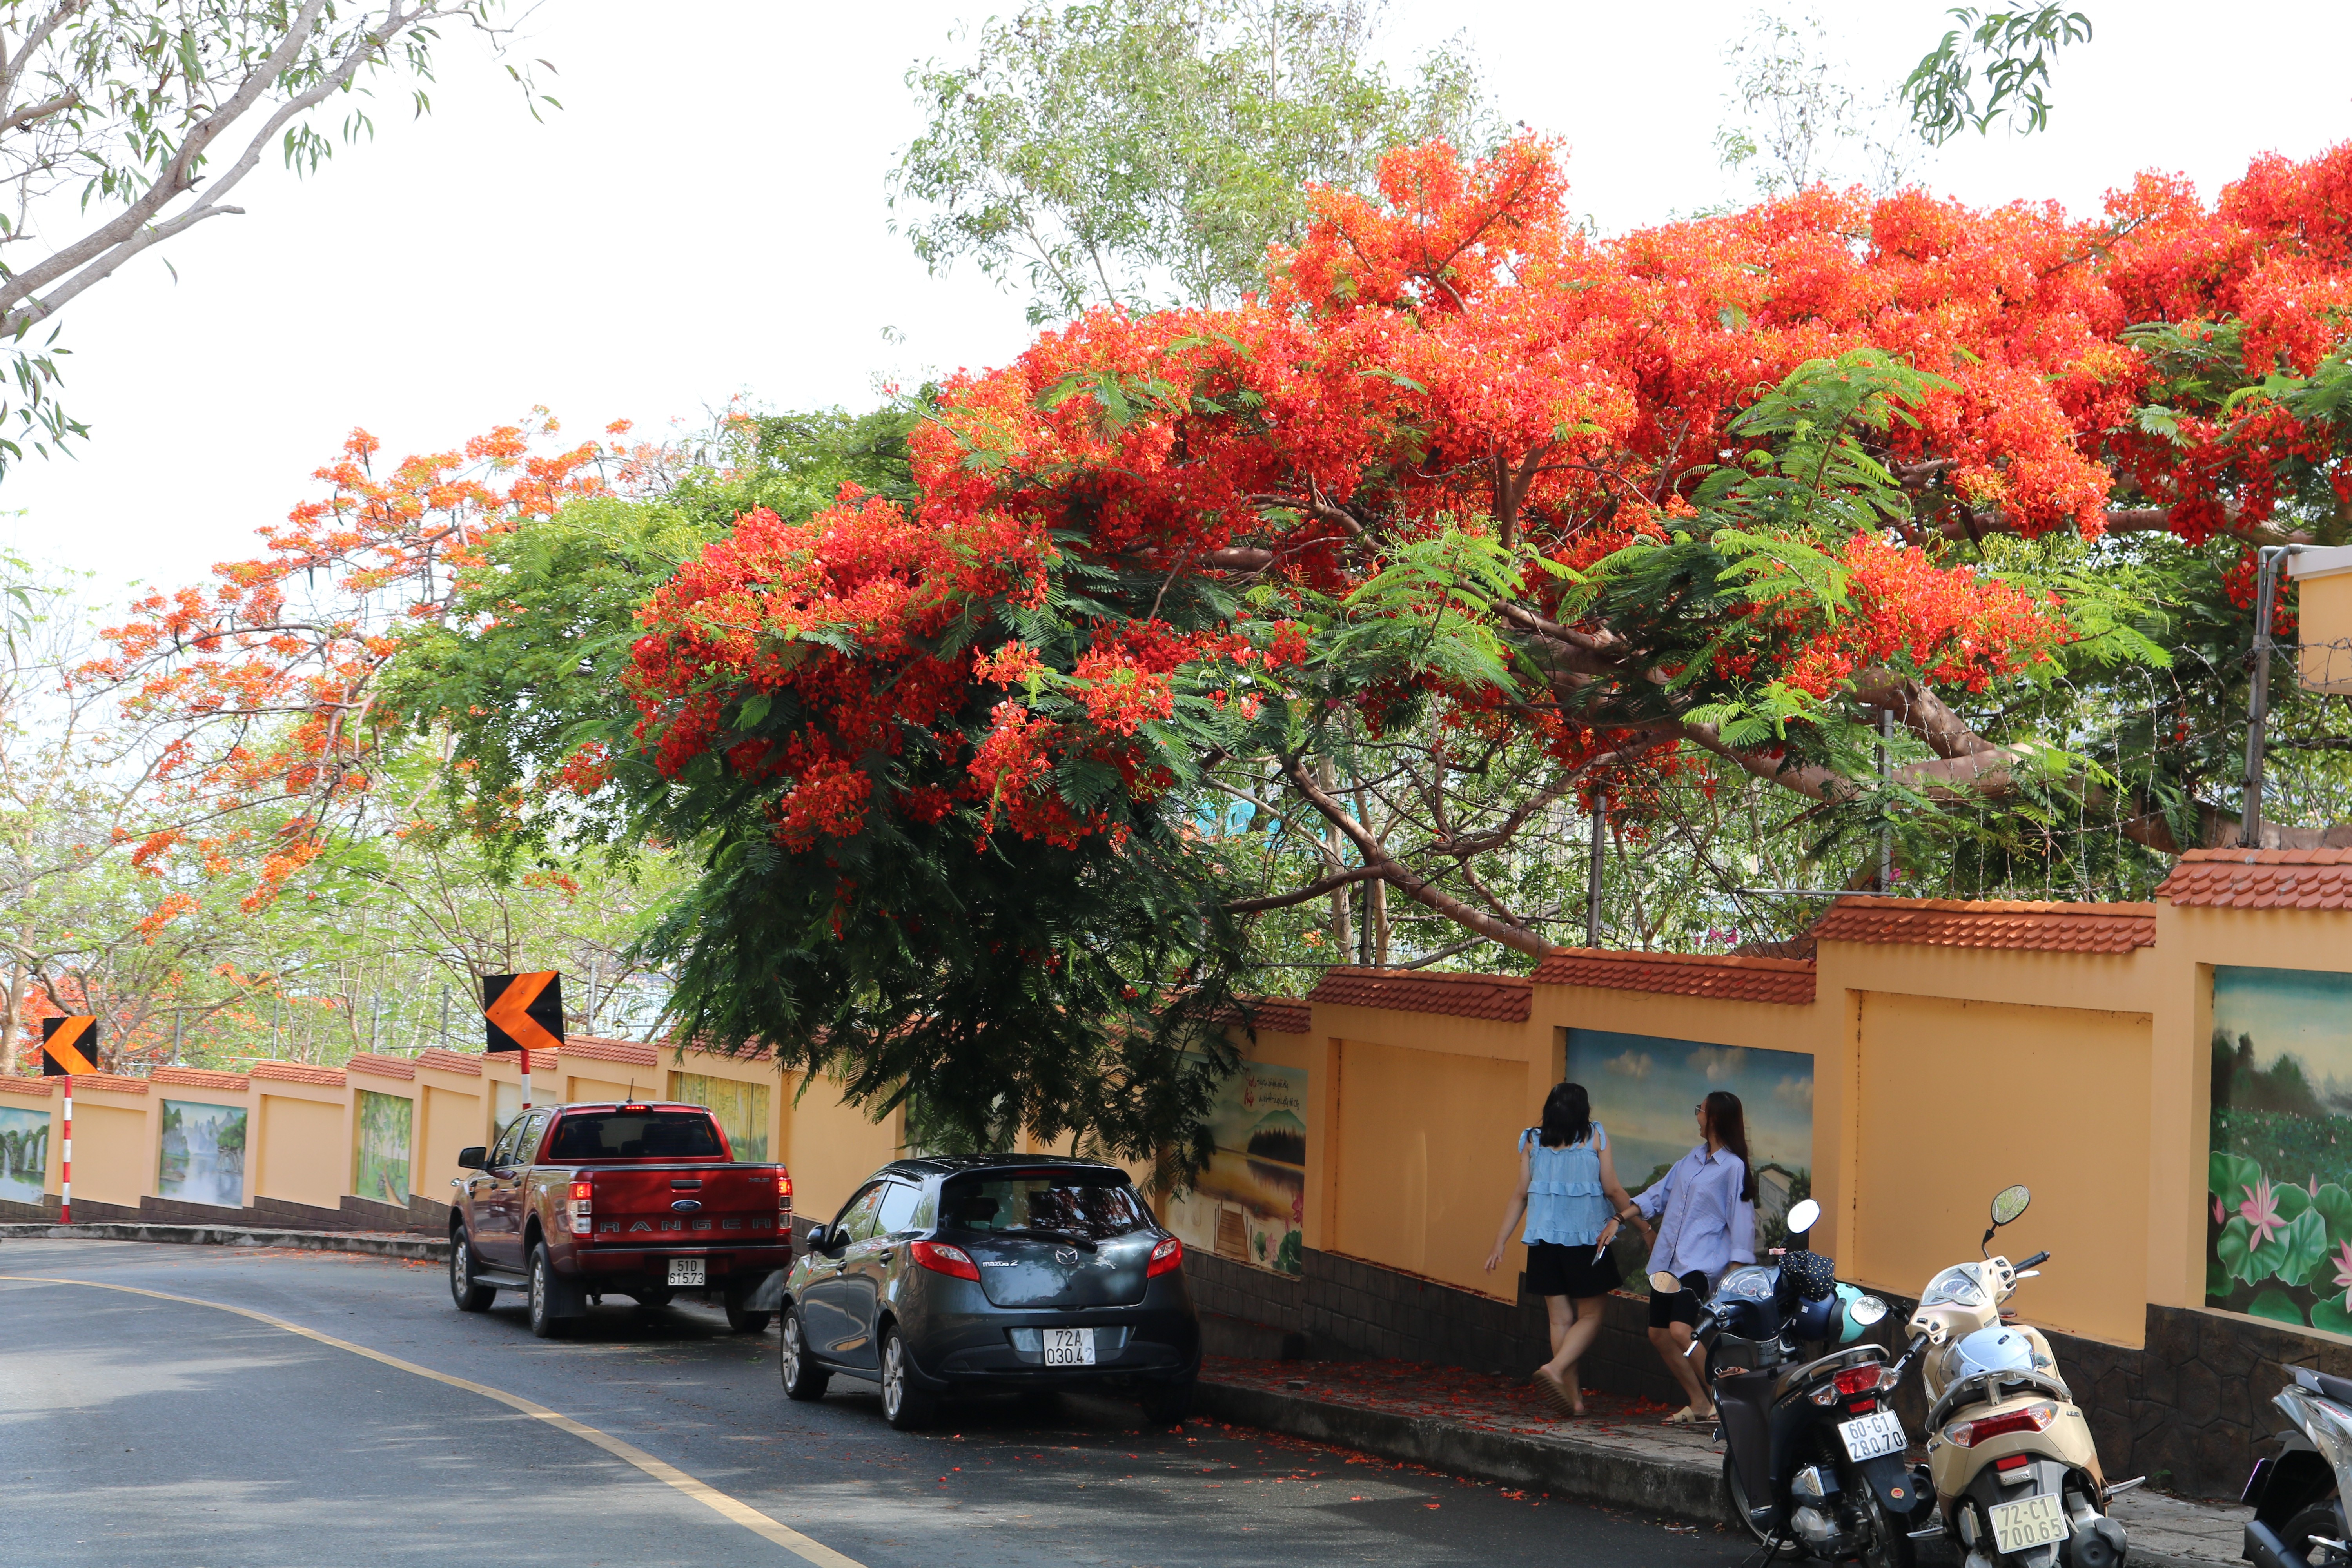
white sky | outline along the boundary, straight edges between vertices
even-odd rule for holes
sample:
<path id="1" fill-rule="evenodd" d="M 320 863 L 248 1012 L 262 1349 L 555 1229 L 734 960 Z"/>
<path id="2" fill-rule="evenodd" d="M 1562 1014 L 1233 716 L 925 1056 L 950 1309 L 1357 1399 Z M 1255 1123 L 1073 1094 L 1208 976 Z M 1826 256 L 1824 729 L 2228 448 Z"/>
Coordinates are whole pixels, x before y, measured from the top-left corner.
<path id="1" fill-rule="evenodd" d="M 0 542 L 93 574 L 92 596 L 116 600 L 129 579 L 178 584 L 253 548 L 253 529 L 284 516 L 353 425 L 373 430 L 393 453 L 440 448 L 544 403 L 582 435 L 625 416 L 648 432 L 741 393 L 763 405 L 871 405 L 874 377 L 1003 362 L 1027 340 L 1020 305 L 970 270 L 930 279 L 888 226 L 883 176 L 919 124 L 900 77 L 916 57 L 946 51 L 951 26 L 991 13 L 964 0 L 903 0 L 887 10 L 751 0 L 552 0 L 532 18 L 529 54 L 553 59 L 563 110 L 538 124 L 467 38 L 451 37 L 432 117 L 414 123 L 392 104 L 373 143 L 344 151 L 310 181 L 257 174 L 238 195 L 251 216 L 215 219 L 86 294 L 65 316 L 69 404 L 94 429 L 77 459 L 28 462 L 0 485 Z M 2209 195 L 2263 150 L 2306 156 L 2352 134 L 2352 5 L 2247 3 L 2219 12 L 2170 0 L 2084 0 L 2100 32 L 2059 64 L 2054 129 L 2031 140 L 1970 138 L 1927 163 L 1925 183 L 1978 204 L 2052 196 L 2078 211 L 2145 166 L 2186 173 Z M 1681 0 L 1675 5 L 1398 1 L 1385 39 L 1399 60 L 1457 31 L 1469 38 L 1504 113 L 1569 140 L 1572 204 L 1613 233 L 1729 194 L 1710 146 L 1729 78 L 1720 50 L 1756 9 L 1752 0 Z M 1873 90 L 1897 79 L 1946 26 L 1940 4 L 1825 0 L 1818 10 Z"/>

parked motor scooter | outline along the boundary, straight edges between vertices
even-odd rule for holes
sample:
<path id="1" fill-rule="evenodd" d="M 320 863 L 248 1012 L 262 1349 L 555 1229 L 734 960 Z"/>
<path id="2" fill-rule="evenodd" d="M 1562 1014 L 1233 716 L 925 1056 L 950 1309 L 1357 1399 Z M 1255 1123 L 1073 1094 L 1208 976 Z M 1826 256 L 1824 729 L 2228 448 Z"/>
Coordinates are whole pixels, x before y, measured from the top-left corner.
<path id="1" fill-rule="evenodd" d="M 2051 1256 L 2043 1250 L 2013 1265 L 2003 1256 L 1945 1268 L 1928 1282 L 1911 1323 L 1912 1347 L 1933 1346 L 1921 1363 L 1930 1408 L 1926 1452 L 1940 1523 L 1919 1533 L 1957 1535 L 1967 1568 L 2123 1568 L 2126 1556 L 2126 1532 L 2106 1511 L 2111 1498 L 2141 1483 L 2138 1479 L 2111 1486 L 2105 1482 L 2086 1419 L 2075 1404 L 2042 1334 L 2002 1310 L 2002 1303 Z M 2026 1211 L 2031 1192 L 2020 1184 L 1997 1194 L 1979 1249 Z"/>
<path id="2" fill-rule="evenodd" d="M 1853 1343 L 1889 1310 L 1885 1300 L 1835 1280 L 1832 1262 L 1797 1241 L 1774 1264 L 1743 1266 L 1726 1274 L 1702 1312 L 1691 1353 L 1706 1352 L 1726 1453 L 1723 1476 L 1730 1521 L 1769 1547 L 1789 1540 L 1813 1555 L 1835 1561 L 1858 1560 L 1871 1568 L 1911 1568 L 1913 1512 L 1923 1500 L 1918 1482 L 1905 1467 L 1907 1436 L 1889 1401 L 1904 1373 L 1904 1361 L 1889 1363 L 1882 1346 Z M 1819 1220 L 1819 1205 L 1808 1198 L 1792 1206 L 1787 1223 L 1792 1237 L 1801 1237 Z M 1681 1288 L 1663 1272 L 1652 1278 L 1654 1290 Z"/>
<path id="3" fill-rule="evenodd" d="M 2346 1568 L 2352 1563 L 2352 1532 L 2343 1501 L 2347 1482 L 2352 1480 L 2352 1382 L 2305 1368 L 2290 1368 L 2291 1383 L 2273 1401 L 2291 1423 L 2280 1454 L 2257 1460 L 2242 1499 L 2255 1510 L 2243 1532 L 2243 1557 L 2257 1568 Z"/>

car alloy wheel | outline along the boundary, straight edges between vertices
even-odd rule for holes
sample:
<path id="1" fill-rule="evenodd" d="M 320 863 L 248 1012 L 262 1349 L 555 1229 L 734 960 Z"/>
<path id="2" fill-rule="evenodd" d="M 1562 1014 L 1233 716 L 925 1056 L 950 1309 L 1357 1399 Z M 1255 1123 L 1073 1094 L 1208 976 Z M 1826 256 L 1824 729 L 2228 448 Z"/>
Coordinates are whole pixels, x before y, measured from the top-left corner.
<path id="1" fill-rule="evenodd" d="M 495 1288 L 477 1283 L 467 1231 L 461 1226 L 454 1229 L 450 1239 L 449 1280 L 452 1297 L 459 1310 L 478 1313 L 487 1309 L 495 1298 Z"/>
<path id="2" fill-rule="evenodd" d="M 532 1334 L 541 1338 L 555 1338 L 561 1333 L 561 1321 L 553 1315 L 551 1268 L 545 1247 L 534 1247 L 531 1255 L 529 1280 L 529 1324 Z"/>
<path id="3" fill-rule="evenodd" d="M 810 1403 L 823 1398 L 831 1375 L 807 1354 L 805 1331 L 796 1308 L 785 1308 L 779 1337 L 779 1365 L 782 1384 L 789 1399 Z"/>
<path id="4" fill-rule="evenodd" d="M 936 1396 L 919 1388 L 913 1381 L 904 1341 L 895 1327 L 886 1329 L 880 1350 L 883 1413 L 889 1425 L 901 1431 L 918 1430 L 929 1425 L 936 1406 Z"/>

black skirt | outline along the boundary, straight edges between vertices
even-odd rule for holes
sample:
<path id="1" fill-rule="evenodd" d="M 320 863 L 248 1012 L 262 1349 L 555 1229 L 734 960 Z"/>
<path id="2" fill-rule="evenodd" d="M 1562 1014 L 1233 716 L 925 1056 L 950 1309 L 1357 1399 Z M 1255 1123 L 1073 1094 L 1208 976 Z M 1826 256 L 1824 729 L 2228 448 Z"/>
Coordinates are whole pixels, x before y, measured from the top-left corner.
<path id="1" fill-rule="evenodd" d="M 1622 1285 L 1622 1275 L 1612 1256 L 1603 1250 L 1596 1259 L 1596 1247 L 1591 1244 L 1567 1245 L 1538 1241 L 1529 1244 L 1525 1283 L 1529 1293 L 1539 1296 L 1563 1296 L 1585 1300 L 1607 1294 Z"/>

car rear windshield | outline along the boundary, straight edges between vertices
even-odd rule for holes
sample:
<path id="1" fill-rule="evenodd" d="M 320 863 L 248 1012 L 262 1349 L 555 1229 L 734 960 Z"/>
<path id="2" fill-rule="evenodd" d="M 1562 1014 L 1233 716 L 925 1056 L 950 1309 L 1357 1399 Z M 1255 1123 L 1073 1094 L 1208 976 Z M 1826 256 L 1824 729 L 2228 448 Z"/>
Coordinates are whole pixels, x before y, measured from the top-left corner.
<path id="1" fill-rule="evenodd" d="M 720 1156 L 722 1149 L 713 1119 L 706 1112 L 688 1110 L 628 1110 L 569 1114 L 559 1123 L 548 1157 L 551 1161 L 656 1157 Z"/>
<path id="2" fill-rule="evenodd" d="M 950 1178 L 942 1188 L 941 1226 L 984 1232 L 1036 1232 L 1099 1240 L 1130 1234 L 1151 1225 L 1150 1215 L 1126 1180 L 1111 1173 L 1057 1172 L 987 1173 Z"/>

